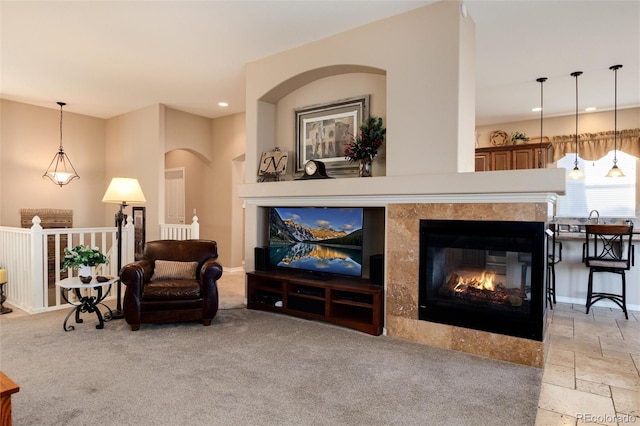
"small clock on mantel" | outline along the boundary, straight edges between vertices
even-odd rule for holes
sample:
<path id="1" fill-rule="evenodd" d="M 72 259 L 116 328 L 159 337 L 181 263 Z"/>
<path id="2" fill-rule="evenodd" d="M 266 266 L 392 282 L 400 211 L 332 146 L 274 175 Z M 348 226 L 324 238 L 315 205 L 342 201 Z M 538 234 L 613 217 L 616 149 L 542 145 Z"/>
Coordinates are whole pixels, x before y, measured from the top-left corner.
<path id="1" fill-rule="evenodd" d="M 295 180 L 320 179 L 327 179 L 331 178 L 326 173 L 326 168 L 324 163 L 320 161 L 316 160 L 310 160 L 305 163 L 304 168 L 304 174 Z"/>

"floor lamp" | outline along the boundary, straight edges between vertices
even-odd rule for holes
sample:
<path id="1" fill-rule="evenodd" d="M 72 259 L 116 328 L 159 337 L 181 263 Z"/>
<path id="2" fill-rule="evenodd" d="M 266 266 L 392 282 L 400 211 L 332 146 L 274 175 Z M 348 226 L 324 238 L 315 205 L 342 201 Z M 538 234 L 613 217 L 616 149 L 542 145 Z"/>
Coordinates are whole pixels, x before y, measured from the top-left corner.
<path id="1" fill-rule="evenodd" d="M 117 273 L 119 276 L 122 266 L 122 225 L 125 217 L 123 210 L 130 204 L 140 204 L 147 203 L 137 179 L 131 178 L 121 178 L 117 177 L 112 179 L 103 197 L 102 202 L 120 205 L 119 212 L 115 215 L 117 230 Z M 117 319 L 123 318 L 121 302 L 121 283 L 118 278 L 117 287 L 117 303 L 115 311 L 112 312 L 112 318 Z"/>

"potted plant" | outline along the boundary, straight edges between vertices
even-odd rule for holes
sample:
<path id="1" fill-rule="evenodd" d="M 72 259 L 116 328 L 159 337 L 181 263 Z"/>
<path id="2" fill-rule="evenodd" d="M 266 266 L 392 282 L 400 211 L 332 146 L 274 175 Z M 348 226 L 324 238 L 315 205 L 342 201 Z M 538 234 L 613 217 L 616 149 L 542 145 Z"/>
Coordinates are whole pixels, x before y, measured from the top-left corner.
<path id="1" fill-rule="evenodd" d="M 379 149 L 383 143 L 386 132 L 386 128 L 383 127 L 383 120 L 379 117 L 370 117 L 362 123 L 360 127 L 358 136 L 346 145 L 344 152 L 345 158 L 352 162 L 359 162 L 359 175 L 362 177 L 371 176 L 371 164 L 377 155 Z"/>
<path id="2" fill-rule="evenodd" d="M 64 260 L 61 266 L 62 269 L 66 269 L 71 268 L 78 271 L 78 275 L 82 282 L 91 282 L 91 267 L 101 264 L 108 264 L 108 259 L 97 247 L 93 249 L 86 245 L 78 245 L 70 250 L 67 246 L 64 249 Z"/>
<path id="3" fill-rule="evenodd" d="M 523 133 L 516 131 L 511 134 L 511 141 L 513 145 L 517 144 L 521 142 L 525 142 L 529 141 L 529 137 L 524 133 Z"/>

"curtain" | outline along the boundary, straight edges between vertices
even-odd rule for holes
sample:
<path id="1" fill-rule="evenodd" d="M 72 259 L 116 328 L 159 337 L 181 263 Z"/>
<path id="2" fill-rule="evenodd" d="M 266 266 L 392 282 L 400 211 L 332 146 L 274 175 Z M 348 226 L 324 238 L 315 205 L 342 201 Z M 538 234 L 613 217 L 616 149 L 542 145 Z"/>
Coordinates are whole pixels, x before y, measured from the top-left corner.
<path id="1" fill-rule="evenodd" d="M 578 138 L 578 155 L 583 159 L 589 161 L 594 161 L 606 156 L 608 152 L 614 150 L 614 131 L 609 131 L 605 132 L 591 133 L 580 134 Z M 617 150 L 634 156 L 640 159 L 640 129 L 618 130 L 617 143 Z M 567 154 L 576 152 L 575 147 L 575 135 L 553 136 L 551 147 L 552 152 L 551 157 L 553 162 L 556 162 Z"/>

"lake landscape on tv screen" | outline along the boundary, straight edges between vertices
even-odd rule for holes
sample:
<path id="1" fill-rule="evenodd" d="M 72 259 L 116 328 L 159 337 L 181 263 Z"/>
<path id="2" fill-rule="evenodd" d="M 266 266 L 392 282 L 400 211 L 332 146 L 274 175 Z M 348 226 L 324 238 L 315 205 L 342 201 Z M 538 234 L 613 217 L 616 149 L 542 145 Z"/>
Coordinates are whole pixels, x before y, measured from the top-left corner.
<path id="1" fill-rule="evenodd" d="M 320 273 L 354 276 L 362 276 L 362 230 L 363 208 L 316 208 L 302 207 L 282 208 L 270 208 L 269 227 L 269 256 L 271 265 Z"/>

